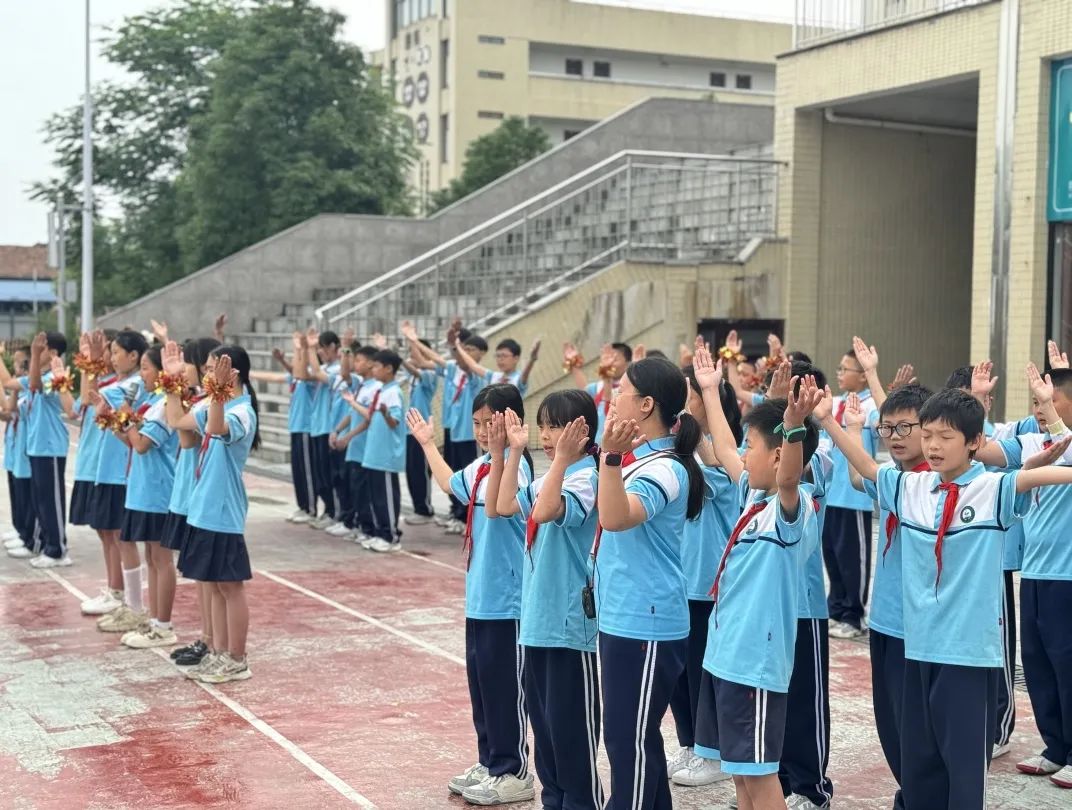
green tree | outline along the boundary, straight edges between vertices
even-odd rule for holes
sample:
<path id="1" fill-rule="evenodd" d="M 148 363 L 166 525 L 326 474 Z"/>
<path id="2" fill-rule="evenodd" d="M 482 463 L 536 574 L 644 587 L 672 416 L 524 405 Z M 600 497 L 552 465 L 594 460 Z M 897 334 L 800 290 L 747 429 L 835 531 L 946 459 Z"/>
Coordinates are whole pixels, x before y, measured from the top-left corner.
<path id="1" fill-rule="evenodd" d="M 431 207 L 434 212 L 476 191 L 507 173 L 540 155 L 552 146 L 544 130 L 527 124 L 521 117 L 512 116 L 505 119 L 495 130 L 472 141 L 467 148 L 462 173 L 445 188 L 431 194 Z"/>

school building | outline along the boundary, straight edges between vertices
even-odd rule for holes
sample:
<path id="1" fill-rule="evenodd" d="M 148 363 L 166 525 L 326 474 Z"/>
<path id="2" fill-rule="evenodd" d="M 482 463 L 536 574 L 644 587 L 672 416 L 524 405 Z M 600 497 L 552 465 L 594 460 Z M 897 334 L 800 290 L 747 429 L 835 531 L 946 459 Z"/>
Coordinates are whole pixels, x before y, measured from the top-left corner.
<path id="1" fill-rule="evenodd" d="M 1026 413 L 1029 405 L 1021 364 L 1029 359 L 1042 363 L 1047 336 L 1072 346 L 1072 60 L 1072 4 L 1064 0 L 888 0 L 884 3 L 798 0 L 793 48 L 778 58 L 774 153 L 785 163 L 779 185 L 779 233 L 787 238 L 786 313 L 788 345 L 813 348 L 821 365 L 832 368 L 855 330 L 883 349 L 884 366 L 913 361 L 923 380 L 940 384 L 952 363 L 991 357 L 1010 383 L 995 405 L 1010 419 Z"/>
<path id="2" fill-rule="evenodd" d="M 413 168 L 412 184 L 421 201 L 460 173 L 469 142 L 496 129 L 505 117 L 519 116 L 548 132 L 552 144 L 559 144 L 625 108 L 649 97 L 703 99 L 728 103 L 773 106 L 776 56 L 792 45 L 792 25 L 601 5 L 573 0 L 384 0 L 387 46 L 372 57 L 392 80 L 402 112 L 411 120 L 420 158 Z"/>

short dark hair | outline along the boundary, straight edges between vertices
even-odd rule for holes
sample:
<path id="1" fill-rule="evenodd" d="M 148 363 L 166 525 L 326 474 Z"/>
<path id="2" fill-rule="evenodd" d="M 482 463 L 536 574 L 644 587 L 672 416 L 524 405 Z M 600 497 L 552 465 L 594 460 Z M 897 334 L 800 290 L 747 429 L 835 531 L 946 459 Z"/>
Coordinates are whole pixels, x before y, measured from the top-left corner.
<path id="1" fill-rule="evenodd" d="M 574 388 L 553 392 L 545 397 L 537 410 L 537 425 L 555 428 L 564 427 L 579 417 L 583 417 L 588 425 L 588 442 L 587 449 L 591 450 L 595 444 L 595 438 L 598 428 L 598 413 L 593 397 L 586 391 Z"/>
<path id="2" fill-rule="evenodd" d="M 463 345 L 473 334 L 470 329 L 464 328 L 459 329 L 457 334 L 457 338 L 463 342 Z"/>
<path id="3" fill-rule="evenodd" d="M 144 353 L 143 357 L 147 358 L 154 367 L 159 371 L 163 371 L 161 346 L 158 344 L 154 344 Z"/>
<path id="4" fill-rule="evenodd" d="M 402 358 L 395 352 L 389 349 L 377 351 L 371 360 L 386 366 L 391 366 L 394 372 L 397 372 L 402 363 Z"/>
<path id="5" fill-rule="evenodd" d="M 119 331 L 112 341 L 125 351 L 130 352 L 135 352 L 140 359 L 141 355 L 148 349 L 149 345 L 145 337 L 139 331 L 128 329 L 124 329 Z"/>
<path id="6" fill-rule="evenodd" d="M 67 340 L 63 333 L 55 331 L 50 331 L 46 332 L 47 349 L 56 351 L 57 355 L 64 355 L 67 350 Z"/>
<path id="7" fill-rule="evenodd" d="M 1059 389 L 1067 396 L 1072 397 L 1072 369 L 1052 369 L 1049 373 L 1050 379 L 1054 386 L 1055 390 Z"/>
<path id="8" fill-rule="evenodd" d="M 662 351 L 657 349 L 652 349 L 647 352 L 645 356 L 656 358 L 669 359 L 666 354 Z"/>
<path id="9" fill-rule="evenodd" d="M 969 365 L 956 368 L 947 379 L 944 385 L 945 388 L 966 389 L 971 389 L 971 384 L 973 372 L 973 367 Z"/>
<path id="10" fill-rule="evenodd" d="M 211 353 L 221 345 L 220 341 L 213 337 L 202 337 L 187 340 L 183 347 L 184 360 L 195 367 L 199 378 L 204 374 L 207 361 Z"/>
<path id="11" fill-rule="evenodd" d="M 799 361 L 811 364 L 813 361 L 809 355 L 802 351 L 795 350 L 789 352 L 786 356 L 791 362 L 795 362 Z"/>
<path id="12" fill-rule="evenodd" d="M 632 349 L 628 344 L 621 342 L 616 342 L 611 344 L 611 348 L 622 353 L 627 362 L 632 362 L 633 354 Z"/>
<path id="13" fill-rule="evenodd" d="M 986 413 L 982 404 L 973 396 L 957 388 L 946 388 L 936 393 L 926 401 L 920 411 L 919 419 L 922 425 L 938 422 L 943 422 L 964 435 L 967 442 L 983 435 Z"/>
<path id="14" fill-rule="evenodd" d="M 363 356 L 371 360 L 375 359 L 380 350 L 373 346 L 369 345 L 362 346 L 358 346 L 352 353 Z"/>
<path id="15" fill-rule="evenodd" d="M 797 388 L 805 376 L 810 375 L 814 377 L 817 385 L 820 389 L 825 389 L 827 385 L 828 381 L 823 371 L 809 362 L 798 360 L 791 362 L 791 377 L 798 377 Z M 764 380 L 764 385 L 769 386 L 775 370 L 771 369 L 766 372 Z"/>
<path id="16" fill-rule="evenodd" d="M 320 333 L 318 341 L 319 346 L 327 348 L 326 347 L 333 345 L 338 346 L 340 345 L 340 340 L 337 334 L 333 331 L 328 330 Z"/>
<path id="17" fill-rule="evenodd" d="M 482 337 L 478 335 L 471 335 L 463 341 L 463 345 L 473 347 L 483 352 L 488 352 L 488 345 L 486 340 Z"/>
<path id="18" fill-rule="evenodd" d="M 358 340 L 354 339 L 350 344 L 349 348 L 351 352 L 356 352 L 362 347 L 362 343 Z"/>
<path id="19" fill-rule="evenodd" d="M 517 341 L 510 338 L 508 338 L 499 342 L 496 347 L 496 351 L 501 350 L 506 350 L 516 357 L 521 355 L 521 346 Z"/>
<path id="20" fill-rule="evenodd" d="M 776 431 L 783 422 L 787 401 L 783 399 L 768 399 L 753 407 L 744 420 L 746 427 L 754 428 L 761 436 L 768 449 L 774 449 L 782 445 L 783 439 L 782 435 Z M 802 443 L 803 447 L 803 463 L 806 467 L 819 445 L 819 423 L 810 415 L 804 422 L 806 433 Z"/>
<path id="21" fill-rule="evenodd" d="M 880 417 L 884 417 L 894 413 L 911 411 L 920 412 L 924 404 L 933 394 L 930 389 L 918 384 L 909 384 L 897 388 L 890 392 L 880 409 Z"/>

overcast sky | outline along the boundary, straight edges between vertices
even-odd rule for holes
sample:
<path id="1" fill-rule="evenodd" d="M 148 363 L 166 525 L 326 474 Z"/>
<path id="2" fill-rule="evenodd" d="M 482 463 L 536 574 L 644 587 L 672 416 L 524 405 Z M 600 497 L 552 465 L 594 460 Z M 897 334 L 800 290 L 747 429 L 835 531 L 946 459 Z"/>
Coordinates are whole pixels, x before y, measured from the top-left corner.
<path id="1" fill-rule="evenodd" d="M 27 200 L 28 185 L 50 175 L 50 151 L 42 141 L 41 125 L 50 114 L 79 102 L 84 79 L 84 4 L 79 0 L 0 0 L 0 197 L 0 244 L 30 244 L 46 240 L 46 206 Z M 791 22 L 794 0 L 582 0 L 609 4 L 715 14 L 719 13 Z M 323 5 L 334 7 L 347 15 L 346 37 L 367 50 L 382 47 L 385 35 L 382 0 L 323 0 Z M 124 17 L 166 4 L 167 0 L 92 0 L 92 38 L 100 41 Z M 93 79 L 122 79 L 96 52 L 90 68 Z"/>

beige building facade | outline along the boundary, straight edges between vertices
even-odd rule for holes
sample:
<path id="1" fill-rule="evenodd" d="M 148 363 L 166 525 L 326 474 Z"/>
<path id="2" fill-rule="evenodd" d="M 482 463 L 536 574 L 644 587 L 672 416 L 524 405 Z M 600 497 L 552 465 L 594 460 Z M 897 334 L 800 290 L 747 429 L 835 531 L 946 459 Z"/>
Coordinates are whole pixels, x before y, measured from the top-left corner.
<path id="1" fill-rule="evenodd" d="M 817 362 L 832 369 L 856 332 L 882 348 L 884 366 L 914 362 L 923 382 L 939 386 L 953 367 L 990 357 L 1000 364 L 1004 380 L 996 409 L 1008 419 L 1024 415 L 1030 406 L 1022 372 L 1026 361 L 1044 362 L 1046 338 L 1056 336 L 1071 349 L 1072 285 L 1068 225 L 1050 206 L 1051 185 L 1072 192 L 1051 146 L 1068 140 L 1058 129 L 1072 126 L 1064 111 L 1052 116 L 1055 71 L 1072 52 L 1072 4 L 1064 0 L 936 0 L 885 4 L 885 17 L 875 17 L 875 2 L 826 4 L 849 12 L 808 18 L 823 2 L 799 0 L 795 47 L 779 58 L 774 153 L 787 164 L 779 185 L 779 233 L 787 239 L 786 317 L 789 345 L 814 351 Z"/>
<path id="2" fill-rule="evenodd" d="M 792 46 L 791 25 L 600 5 L 572 0 L 384 0 L 388 45 L 372 57 L 393 80 L 400 106 L 413 123 L 420 158 L 414 169 L 413 185 L 423 202 L 429 192 L 443 187 L 461 171 L 467 146 L 476 138 L 494 130 L 506 116 L 519 116 L 548 132 L 553 144 L 558 144 L 624 108 L 649 97 L 708 98 L 723 102 L 774 105 L 775 56 Z"/>

